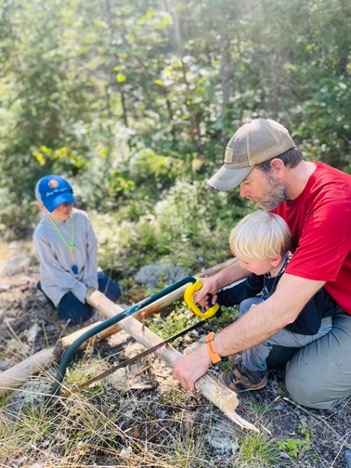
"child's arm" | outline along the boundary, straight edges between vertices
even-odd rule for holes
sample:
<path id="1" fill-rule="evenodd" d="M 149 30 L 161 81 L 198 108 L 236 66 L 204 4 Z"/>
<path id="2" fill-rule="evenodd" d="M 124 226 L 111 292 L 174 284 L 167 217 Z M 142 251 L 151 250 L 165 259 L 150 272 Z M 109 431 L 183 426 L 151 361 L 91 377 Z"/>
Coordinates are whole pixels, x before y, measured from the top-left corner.
<path id="1" fill-rule="evenodd" d="M 218 304 L 225 306 L 225 307 L 234 306 L 238 304 L 244 300 L 250 297 L 254 297 L 262 291 L 263 281 L 263 277 L 254 274 L 250 274 L 245 280 L 243 280 L 231 287 L 226 289 L 222 289 L 218 294 L 217 299 Z"/>

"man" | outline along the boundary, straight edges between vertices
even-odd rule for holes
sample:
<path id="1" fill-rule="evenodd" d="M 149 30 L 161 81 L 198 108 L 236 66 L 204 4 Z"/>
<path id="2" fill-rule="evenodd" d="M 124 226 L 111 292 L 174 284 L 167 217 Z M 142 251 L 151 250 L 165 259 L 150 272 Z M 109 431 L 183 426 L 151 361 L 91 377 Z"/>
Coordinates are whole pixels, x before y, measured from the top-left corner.
<path id="1" fill-rule="evenodd" d="M 210 334 L 206 344 L 176 363 L 173 370 L 173 376 L 185 389 L 194 390 L 195 382 L 208 370 L 209 366 L 222 358 L 238 353 L 261 343 L 295 320 L 305 305 L 323 285 L 339 308 L 339 313 L 333 317 L 333 328 L 327 335 L 296 352 L 286 367 L 286 385 L 293 399 L 301 404 L 313 408 L 330 409 L 343 399 L 351 395 L 351 334 L 351 176 L 322 163 L 305 162 L 286 128 L 269 119 L 256 119 L 245 124 L 234 134 L 226 149 L 224 165 L 208 182 L 214 189 L 226 191 L 239 186 L 241 196 L 252 200 L 265 209 L 278 214 L 284 218 L 291 230 L 293 257 L 273 294 L 234 323 L 216 335 Z M 195 299 L 204 306 L 208 294 L 212 294 L 215 302 L 217 292 L 225 286 L 248 275 L 237 262 L 214 276 L 203 280 L 203 286 Z M 289 360 L 295 350 L 291 350 L 291 355 L 275 355 L 275 363 L 283 364 Z"/>

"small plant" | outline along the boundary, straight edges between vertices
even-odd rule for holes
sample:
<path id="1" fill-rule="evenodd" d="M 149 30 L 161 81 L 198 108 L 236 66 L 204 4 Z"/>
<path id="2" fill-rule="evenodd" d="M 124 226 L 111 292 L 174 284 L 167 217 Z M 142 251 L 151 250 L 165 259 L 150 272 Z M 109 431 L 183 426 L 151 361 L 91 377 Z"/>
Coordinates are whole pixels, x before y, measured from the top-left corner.
<path id="1" fill-rule="evenodd" d="M 187 397 L 186 393 L 182 391 L 178 388 L 173 388 L 171 389 L 163 392 L 161 399 L 162 404 L 171 406 L 173 405 L 177 405 L 181 406 L 185 404 L 187 400 Z"/>
<path id="2" fill-rule="evenodd" d="M 221 307 L 214 317 L 212 321 L 211 326 L 214 331 L 220 330 L 225 327 L 231 324 L 237 319 L 238 315 L 238 311 L 236 308 L 232 307 Z"/>
<path id="3" fill-rule="evenodd" d="M 255 466 L 259 467 L 266 466 L 275 462 L 278 460 L 279 456 L 273 441 L 268 439 L 267 435 L 263 433 L 255 433 L 253 434 L 246 434 L 239 439 L 239 447 L 240 445 L 239 456 L 240 461 L 244 464 L 251 463 L 247 466 L 253 467 Z"/>
<path id="4" fill-rule="evenodd" d="M 64 382 L 67 386 L 78 385 L 84 382 L 88 379 L 99 373 L 103 370 L 106 365 L 102 359 L 96 358 L 91 359 L 87 359 L 79 361 L 78 363 L 67 369 L 67 374 Z"/>
<path id="5" fill-rule="evenodd" d="M 302 425 L 300 429 L 301 433 L 304 437 L 303 439 L 295 438 L 288 438 L 277 443 L 279 449 L 287 453 L 292 459 L 297 459 L 301 450 L 309 451 L 311 448 L 311 443 L 309 431 L 305 425 Z"/>
<path id="6" fill-rule="evenodd" d="M 220 366 L 221 372 L 224 372 L 231 371 L 233 367 L 230 361 L 228 359 L 227 361 L 223 361 L 221 364 L 221 368 Z"/>
<path id="7" fill-rule="evenodd" d="M 170 313 L 166 317 L 162 314 L 154 315 L 147 321 L 146 325 L 153 331 L 158 334 L 161 338 L 165 339 L 183 330 L 191 325 L 191 324 L 196 322 L 194 315 L 190 310 L 181 305 L 176 308 Z"/>
<path id="8" fill-rule="evenodd" d="M 268 410 L 267 405 L 264 403 L 263 403 L 256 401 L 252 401 L 252 407 L 256 415 L 257 414 L 259 416 L 263 416 Z"/>
<path id="9" fill-rule="evenodd" d="M 183 436 L 178 436 L 175 441 L 175 445 L 176 449 L 173 454 L 169 458 L 168 462 L 171 466 L 175 466 L 181 468 L 187 468 L 192 466 L 203 467 L 208 466 L 208 462 L 206 460 L 203 456 L 203 438 L 196 438 L 192 430 L 184 432 Z"/>

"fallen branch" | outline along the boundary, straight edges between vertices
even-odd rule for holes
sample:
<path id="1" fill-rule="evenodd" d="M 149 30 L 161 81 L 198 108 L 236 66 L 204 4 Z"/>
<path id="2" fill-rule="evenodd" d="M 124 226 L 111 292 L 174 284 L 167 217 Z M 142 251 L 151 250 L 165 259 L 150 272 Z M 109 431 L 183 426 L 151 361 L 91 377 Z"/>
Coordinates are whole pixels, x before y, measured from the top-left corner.
<path id="1" fill-rule="evenodd" d="M 67 336 L 59 340 L 55 347 L 47 348 L 36 353 L 10 368 L 0 374 L 0 397 L 6 396 L 29 380 L 33 376 L 38 374 L 60 359 L 65 350 L 82 335 L 92 328 L 102 322 L 96 322 Z M 135 314 L 136 319 L 142 320 L 151 315 L 162 310 L 177 300 L 182 299 L 184 292 L 184 287 L 167 295 L 150 305 L 142 309 Z M 117 324 L 110 327 L 96 335 L 89 341 L 82 344 L 79 349 L 83 350 L 93 342 L 98 342 L 121 331 L 121 328 Z M 125 310 L 125 306 L 115 304 L 114 313 L 115 315 Z"/>
<path id="2" fill-rule="evenodd" d="M 22 361 L 9 369 L 8 369 L 0 374 L 0 397 L 5 396 L 28 381 L 30 376 L 38 374 L 49 366 L 54 362 L 54 348 L 44 349 L 32 356 Z"/>

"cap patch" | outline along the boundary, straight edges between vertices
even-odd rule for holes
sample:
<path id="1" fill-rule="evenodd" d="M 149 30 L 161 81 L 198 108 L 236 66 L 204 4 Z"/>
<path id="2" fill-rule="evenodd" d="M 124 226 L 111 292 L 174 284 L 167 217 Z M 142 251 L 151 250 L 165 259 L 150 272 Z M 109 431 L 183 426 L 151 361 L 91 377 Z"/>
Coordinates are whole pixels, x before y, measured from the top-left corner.
<path id="1" fill-rule="evenodd" d="M 227 147 L 225 152 L 224 163 L 227 164 L 231 164 L 233 161 L 234 152 L 232 148 Z"/>
<path id="2" fill-rule="evenodd" d="M 57 180 L 53 179 L 50 179 L 48 183 L 48 187 L 51 189 L 55 189 L 59 186 L 59 182 Z"/>

